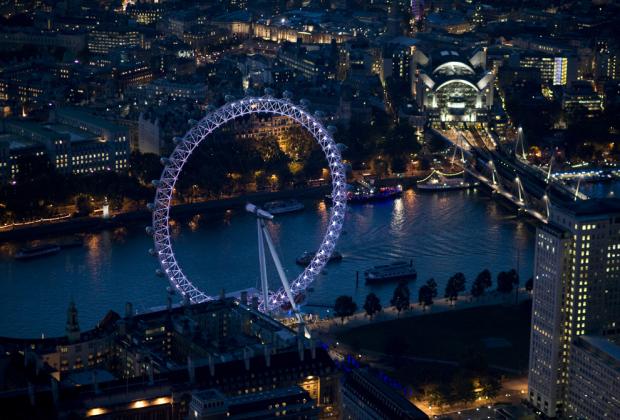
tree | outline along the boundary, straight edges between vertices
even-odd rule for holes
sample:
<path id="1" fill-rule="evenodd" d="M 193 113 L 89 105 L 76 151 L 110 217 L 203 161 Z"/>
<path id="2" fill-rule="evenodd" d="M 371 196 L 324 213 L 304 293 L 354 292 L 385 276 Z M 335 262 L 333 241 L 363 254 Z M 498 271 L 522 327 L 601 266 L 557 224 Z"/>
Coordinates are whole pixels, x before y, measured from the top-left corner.
<path id="1" fill-rule="evenodd" d="M 452 303 L 458 299 L 458 292 L 456 283 L 453 277 L 451 277 L 448 281 L 446 285 L 444 296 L 448 301 Z"/>
<path id="2" fill-rule="evenodd" d="M 81 194 L 76 197 L 75 205 L 77 210 L 77 214 L 81 216 L 88 216 L 92 211 L 92 205 L 90 199 L 87 195 L 83 194 Z"/>
<path id="3" fill-rule="evenodd" d="M 409 308 L 410 304 L 410 291 L 407 285 L 407 283 L 403 281 L 396 287 L 394 291 L 393 296 L 390 302 L 392 306 L 396 308 L 398 312 L 398 317 L 401 311 Z"/>
<path id="4" fill-rule="evenodd" d="M 368 316 L 372 319 L 374 315 L 382 310 L 382 307 L 379 299 L 376 294 L 371 292 L 366 297 L 365 304 L 364 302 L 363 308 Z"/>
<path id="5" fill-rule="evenodd" d="M 451 302 L 457 301 L 459 293 L 465 290 L 465 284 L 466 282 L 464 274 L 459 272 L 449 278 L 446 286 L 445 293 L 445 297 Z"/>
<path id="6" fill-rule="evenodd" d="M 336 300 L 334 306 L 334 313 L 336 316 L 341 318 L 341 322 L 344 323 L 344 319 L 354 314 L 357 309 L 357 304 L 353 300 L 351 296 L 341 295 Z"/>
<path id="7" fill-rule="evenodd" d="M 534 277 L 531 277 L 526 281 L 525 286 L 526 291 L 530 292 L 530 294 L 533 290 L 534 285 L 533 278 Z"/>
<path id="8" fill-rule="evenodd" d="M 465 275 L 461 272 L 457 272 L 451 277 L 454 278 L 456 288 L 458 292 L 461 292 L 465 291 L 466 285 L 466 280 Z"/>
<path id="9" fill-rule="evenodd" d="M 481 285 L 484 289 L 486 289 L 492 286 L 492 277 L 491 272 L 487 269 L 482 270 L 477 276 L 475 281 L 479 281 Z"/>
<path id="10" fill-rule="evenodd" d="M 471 293 L 472 297 L 477 298 L 483 295 L 485 290 L 478 278 L 476 278 L 472 284 Z"/>
<path id="11" fill-rule="evenodd" d="M 451 382 L 451 394 L 454 401 L 458 401 L 469 402 L 475 400 L 475 390 L 473 382 L 471 378 L 467 375 L 460 374 L 456 374 L 453 378 Z"/>
<path id="12" fill-rule="evenodd" d="M 498 292 L 507 294 L 512 292 L 515 285 L 518 285 L 519 277 L 516 270 L 512 269 L 507 272 L 500 272 L 497 277 L 497 288 Z"/>
<path id="13" fill-rule="evenodd" d="M 436 298 L 438 295 L 438 287 L 436 282 L 434 278 L 430 278 L 427 282 L 426 285 L 431 289 L 432 293 L 432 298 Z"/>
<path id="14" fill-rule="evenodd" d="M 423 309 L 433 304 L 433 293 L 432 289 L 427 285 L 429 284 L 425 284 L 420 287 L 418 297 L 419 304 L 421 305 Z"/>
<path id="15" fill-rule="evenodd" d="M 480 380 L 480 388 L 482 388 L 482 395 L 490 399 L 494 398 L 498 395 L 502 388 L 501 381 L 497 378 L 493 376 L 485 375 Z"/>
<path id="16" fill-rule="evenodd" d="M 492 277 L 490 271 L 487 269 L 482 270 L 476 277 L 473 283 L 472 282 L 471 294 L 475 299 L 483 295 L 484 295 L 486 289 L 492 286 Z"/>
<path id="17" fill-rule="evenodd" d="M 442 406 L 449 403 L 451 393 L 451 389 L 445 381 L 442 381 L 438 384 L 434 384 L 429 387 L 425 392 L 427 400 L 431 406 Z"/>

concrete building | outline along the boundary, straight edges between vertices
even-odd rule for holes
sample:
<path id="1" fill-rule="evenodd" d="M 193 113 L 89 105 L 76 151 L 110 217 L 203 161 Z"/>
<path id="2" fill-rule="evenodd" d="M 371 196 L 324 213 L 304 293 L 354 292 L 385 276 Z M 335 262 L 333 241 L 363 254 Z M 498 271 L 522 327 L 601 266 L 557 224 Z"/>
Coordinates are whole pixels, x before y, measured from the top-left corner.
<path id="1" fill-rule="evenodd" d="M 594 89 L 593 83 L 589 81 L 574 81 L 568 88 L 564 90 L 562 100 L 562 109 L 568 114 L 579 114 L 579 117 L 585 116 L 590 117 L 603 111 L 603 98 Z"/>
<path id="2" fill-rule="evenodd" d="M 191 419 L 248 418 L 339 418 L 339 375 L 325 348 L 258 311 L 256 298 L 249 305 L 243 293 L 240 300 L 226 297 L 196 305 L 173 305 L 170 297 L 165 308 L 136 315 L 131 304 L 127 305 L 124 318 L 111 311 L 93 330 L 80 331 L 75 305 L 71 305 L 67 315 L 67 336 L 34 340 L 1 338 L 2 357 L 7 361 L 21 359 L 18 364 L 32 385 L 0 395 L 0 405 L 7 416 L 19 412 L 26 418 L 39 418 L 41 413 L 55 413 L 59 418 L 88 417 L 124 419 L 141 418 Z"/>
<path id="3" fill-rule="evenodd" d="M 37 153 L 46 154 L 54 168 L 61 174 L 82 174 L 109 171 L 123 172 L 129 168 L 129 134 L 127 128 L 104 119 L 90 115 L 74 108 L 61 108 L 56 110 L 51 121 L 44 123 L 27 120 L 9 119 L 4 122 L 4 131 L 12 136 L 3 156 L 8 152 L 8 158 L 2 158 L 3 163 L 0 165 L 5 181 L 15 177 L 18 171 L 18 156 L 33 147 L 37 148 Z"/>
<path id="4" fill-rule="evenodd" d="M 512 67 L 521 68 L 533 68 L 539 71 L 541 81 L 547 84 L 557 86 L 565 86 L 576 80 L 578 76 L 578 60 L 576 56 L 564 53 L 553 54 L 536 51 L 522 51 L 511 55 L 509 62 Z"/>
<path id="5" fill-rule="evenodd" d="M 364 420 L 398 419 L 409 420 L 427 420 L 428 416 L 395 390 L 385 383 L 367 368 L 352 369 L 346 376 L 342 388 L 343 419 Z"/>
<path id="6" fill-rule="evenodd" d="M 529 401 L 549 418 L 565 413 L 572 400 L 567 388 L 571 381 L 570 370 L 575 340 L 584 335 L 614 335 L 620 332 L 620 248 L 620 200 L 614 199 L 577 201 L 571 208 L 563 209 L 552 207 L 550 221 L 547 225 L 537 228 L 536 238 L 529 378 Z"/>
<path id="7" fill-rule="evenodd" d="M 605 337 L 584 335 L 576 339 L 572 347 L 568 388 L 567 408 L 566 413 L 574 418 L 598 420 L 616 419 L 620 418 L 620 347 L 617 342 L 613 342 Z"/>
<path id="8" fill-rule="evenodd" d="M 112 50 L 119 47 L 142 46 L 143 42 L 142 34 L 134 30 L 125 30 L 118 28 L 116 29 L 100 29 L 89 32 L 88 37 L 88 48 L 89 52 L 97 54 L 107 54 Z"/>
<path id="9" fill-rule="evenodd" d="M 134 91 L 140 99 L 146 100 L 152 102 L 156 99 L 162 97 L 167 97 L 173 99 L 181 99 L 192 100 L 202 104 L 207 99 L 208 89 L 207 83 L 174 81 L 169 79 L 161 78 L 142 86 L 137 86 Z"/>
<path id="10" fill-rule="evenodd" d="M 210 389 L 196 392 L 192 394 L 192 399 L 190 403 L 190 420 L 210 420 L 231 418 L 257 419 L 268 418 L 291 419 L 319 419 L 320 409 L 305 390 L 297 385 L 289 387 L 284 387 L 236 396 L 226 396 L 215 389 Z"/>

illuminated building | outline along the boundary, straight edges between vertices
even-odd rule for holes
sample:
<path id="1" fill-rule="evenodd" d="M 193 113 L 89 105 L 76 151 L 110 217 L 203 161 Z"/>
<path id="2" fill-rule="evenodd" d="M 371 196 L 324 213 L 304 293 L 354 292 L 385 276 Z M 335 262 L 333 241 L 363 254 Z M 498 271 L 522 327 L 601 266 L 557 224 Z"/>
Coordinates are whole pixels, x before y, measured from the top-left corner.
<path id="1" fill-rule="evenodd" d="M 228 417 L 240 417 L 248 419 L 270 418 L 289 419 L 319 419 L 320 410 L 307 392 L 299 386 L 292 386 L 227 397 L 215 389 L 206 390 L 193 393 L 189 411 L 189 420 L 209 420 Z"/>
<path id="2" fill-rule="evenodd" d="M 540 77 L 543 82 L 552 85 L 561 86 L 565 86 L 573 81 L 577 80 L 577 58 L 569 55 L 550 55 L 539 52 L 525 52 L 511 57 L 511 61 L 518 60 L 518 68 L 536 68 L 540 73 Z"/>
<path id="3" fill-rule="evenodd" d="M 595 72 L 599 80 L 616 80 L 620 79 L 620 47 L 616 46 L 610 47 L 606 46 L 599 51 L 598 51 L 595 57 Z"/>
<path id="4" fill-rule="evenodd" d="M 596 420 L 613 419 L 620 419 L 620 349 L 617 336 L 615 341 L 601 337 L 583 335 L 576 339 L 572 347 L 568 387 L 567 414 L 575 418 L 584 418 Z"/>
<path id="5" fill-rule="evenodd" d="M 575 340 L 584 335 L 610 336 L 620 333 L 620 280 L 620 202 L 616 199 L 577 201 L 572 208 L 564 209 L 552 207 L 550 223 L 537 228 L 536 237 L 533 302 L 531 329 L 529 374 L 528 381 L 530 403 L 549 417 L 561 415 L 573 404 L 568 389 L 571 383 L 571 369 L 578 369 L 571 364 L 582 356 L 574 354 Z"/>
<path id="6" fill-rule="evenodd" d="M 53 166 L 59 173 L 70 174 L 81 174 L 105 171 L 116 171 L 121 172 L 127 170 L 129 166 L 129 136 L 127 128 L 72 108 L 62 108 L 55 110 L 55 118 L 50 123 L 42 123 L 25 120 L 7 120 L 4 125 L 7 132 L 20 137 L 22 141 L 33 142 L 43 147 Z"/>
<path id="7" fill-rule="evenodd" d="M 136 63 L 132 65 L 126 64 L 113 69 L 112 74 L 117 81 L 120 89 L 124 89 L 127 87 L 143 85 L 151 82 L 154 78 L 153 72 L 149 66 L 143 63 Z"/>
<path id="8" fill-rule="evenodd" d="M 242 294 L 241 301 L 225 297 L 196 305 L 172 305 L 171 299 L 163 309 L 136 315 L 130 303 L 123 318 L 111 311 L 93 330 L 80 331 L 74 306 L 68 310 L 67 336 L 47 339 L 0 339 L 3 350 L 2 358 L 14 359 L 27 350 L 19 364 L 34 385 L 28 389 L 22 388 L 0 396 L 3 414 L 21 413 L 27 418 L 39 418 L 39 413 L 52 413 L 60 417 L 133 419 L 138 418 L 156 419 L 218 418 L 262 414 L 262 418 L 338 418 L 339 374 L 325 349 L 299 332 L 291 330 L 258 310 L 256 301 L 248 304 Z"/>
<path id="9" fill-rule="evenodd" d="M 40 144 L 34 141 L 30 141 L 22 137 L 10 134 L 0 134 L 0 182 L 6 182 L 17 177 L 20 172 L 24 169 L 23 166 L 26 162 L 45 155 L 45 148 Z"/>
<path id="10" fill-rule="evenodd" d="M 602 112 L 603 108 L 603 99 L 594 89 L 593 83 L 588 81 L 575 81 L 566 89 L 564 91 L 562 99 L 562 108 L 567 114 L 571 115 L 576 114 L 580 117 L 584 116 L 591 117 L 595 114 Z"/>
<path id="11" fill-rule="evenodd" d="M 99 29 L 89 32 L 88 37 L 88 48 L 89 52 L 97 54 L 107 54 L 112 50 L 119 47 L 142 46 L 143 42 L 142 35 L 137 31 L 117 29 L 115 30 L 107 30 Z"/>
<path id="12" fill-rule="evenodd" d="M 470 59 L 466 58 L 459 52 L 452 50 L 435 51 L 429 58 L 419 50 L 413 61 L 417 69 L 417 82 L 415 88 L 415 95 L 418 107 L 426 112 L 432 121 L 464 123 L 486 120 L 489 109 L 493 106 L 494 90 L 493 84 L 494 74 L 485 70 L 486 55 L 484 50 L 478 50 Z"/>
<path id="13" fill-rule="evenodd" d="M 135 90 L 139 97 L 145 100 L 154 101 L 156 98 L 163 97 L 175 99 L 184 99 L 193 100 L 199 103 L 204 103 L 207 96 L 208 88 L 205 83 L 200 83 L 184 82 L 169 80 L 165 78 L 159 78 L 145 85 L 136 87 Z"/>
<path id="14" fill-rule="evenodd" d="M 428 27 L 435 30 L 444 31 L 450 34 L 456 34 L 454 35 L 464 34 L 473 30 L 475 25 L 471 22 L 462 14 L 450 11 L 451 12 L 433 13 L 429 14 L 425 21 Z"/>
<path id="15" fill-rule="evenodd" d="M 158 22 L 162 17 L 164 13 L 165 9 L 161 4 L 153 3 L 141 3 L 131 4 L 127 6 L 126 13 L 139 24 L 148 25 Z"/>
<path id="16" fill-rule="evenodd" d="M 381 57 L 376 61 L 380 62 L 377 71 L 384 87 L 389 78 L 393 78 L 409 87 L 410 92 L 414 92 L 414 82 L 415 84 L 414 70 L 412 63 L 416 54 L 422 54 L 417 50 L 418 40 L 410 37 L 400 36 L 392 39 L 385 44 L 381 52 Z"/>

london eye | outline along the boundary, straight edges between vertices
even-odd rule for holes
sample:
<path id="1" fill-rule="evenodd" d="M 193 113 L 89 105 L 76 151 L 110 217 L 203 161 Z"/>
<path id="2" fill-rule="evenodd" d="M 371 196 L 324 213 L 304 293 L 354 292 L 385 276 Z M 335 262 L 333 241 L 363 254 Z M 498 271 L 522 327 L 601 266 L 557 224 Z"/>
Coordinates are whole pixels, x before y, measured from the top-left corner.
<path id="1" fill-rule="evenodd" d="M 152 212 L 152 226 L 147 227 L 147 232 L 153 236 L 154 246 L 151 252 L 158 259 L 160 267 L 158 271 L 167 279 L 174 290 L 190 303 L 201 303 L 215 298 L 196 287 L 180 266 L 174 251 L 171 239 L 169 226 L 171 201 L 173 197 L 175 185 L 186 163 L 194 150 L 218 128 L 231 121 L 252 114 L 265 114 L 285 116 L 295 121 L 310 133 L 321 148 L 327 161 L 331 177 L 332 199 L 329 221 L 320 245 L 314 257 L 299 275 L 288 284 L 259 297 L 259 307 L 265 311 L 271 311 L 289 302 L 291 297 L 303 293 L 321 272 L 332 254 L 341 232 L 346 210 L 347 190 L 345 169 L 341 159 L 341 153 L 329 129 L 325 127 L 319 118 L 308 111 L 303 100 L 299 105 L 292 102 L 288 94 L 282 99 L 269 96 L 259 97 L 249 97 L 229 102 L 208 114 L 194 125 L 182 138 L 175 138 L 176 146 L 170 157 L 161 159 L 164 166 L 160 179 L 152 182 L 156 188 L 155 201 L 147 206 Z"/>

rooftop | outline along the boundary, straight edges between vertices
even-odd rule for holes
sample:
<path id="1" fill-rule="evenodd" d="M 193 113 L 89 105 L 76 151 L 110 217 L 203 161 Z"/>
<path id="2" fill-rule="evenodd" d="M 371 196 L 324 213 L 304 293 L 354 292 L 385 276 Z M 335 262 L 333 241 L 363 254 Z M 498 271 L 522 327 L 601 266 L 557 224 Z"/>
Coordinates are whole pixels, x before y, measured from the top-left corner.
<path id="1" fill-rule="evenodd" d="M 112 131 L 116 131 L 120 129 L 125 129 L 121 126 L 104 118 L 93 115 L 73 107 L 62 107 L 55 110 L 57 116 L 61 117 L 74 118 L 79 119 L 85 122 L 85 123 L 97 126 L 103 129 L 106 129 Z"/>
<path id="2" fill-rule="evenodd" d="M 618 367 L 620 367 L 620 346 L 604 337 L 600 336 L 595 336 L 585 335 L 580 337 L 581 341 L 582 340 L 595 349 L 604 354 L 613 360 Z"/>

